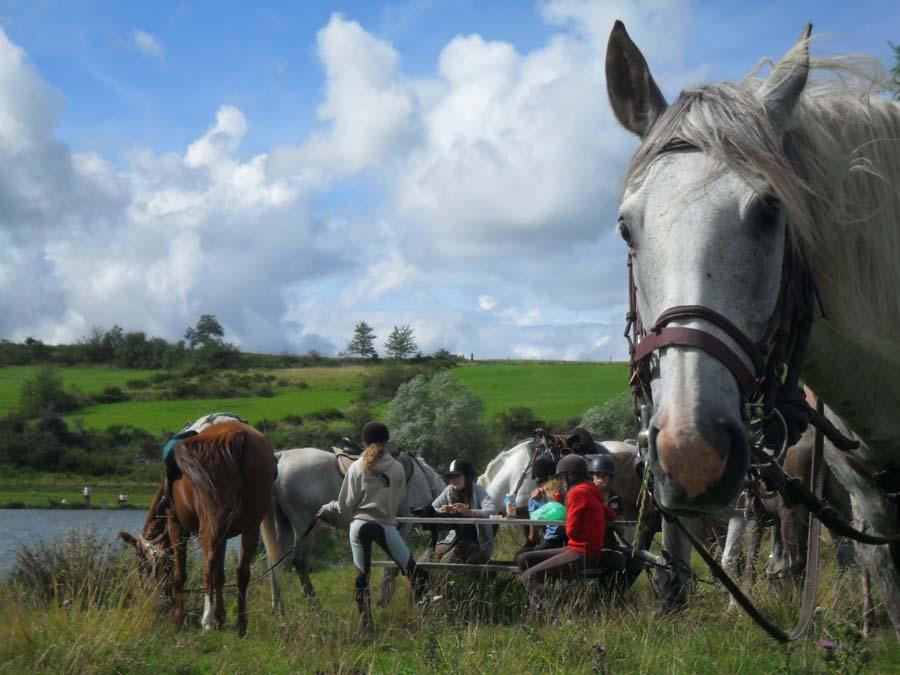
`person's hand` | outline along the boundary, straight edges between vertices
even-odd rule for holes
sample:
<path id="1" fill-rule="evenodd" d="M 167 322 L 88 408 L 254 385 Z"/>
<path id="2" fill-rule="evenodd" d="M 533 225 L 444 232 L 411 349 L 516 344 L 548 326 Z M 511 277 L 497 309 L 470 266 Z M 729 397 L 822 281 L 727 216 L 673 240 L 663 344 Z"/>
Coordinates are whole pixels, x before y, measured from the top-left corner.
<path id="1" fill-rule="evenodd" d="M 465 504 L 461 503 L 457 503 L 452 505 L 455 512 L 462 515 L 467 517 L 471 516 L 471 510 L 469 506 Z"/>
<path id="2" fill-rule="evenodd" d="M 316 514 L 317 519 L 318 518 L 322 518 L 325 513 L 325 508 L 323 505 L 318 511 Z"/>
<path id="3" fill-rule="evenodd" d="M 441 513 L 446 513 L 454 511 L 452 505 L 443 505 L 439 507 L 438 512 Z"/>
<path id="4" fill-rule="evenodd" d="M 538 487 L 533 490 L 529 496 L 533 499 L 538 499 L 542 497 L 543 495 L 543 488 Z"/>

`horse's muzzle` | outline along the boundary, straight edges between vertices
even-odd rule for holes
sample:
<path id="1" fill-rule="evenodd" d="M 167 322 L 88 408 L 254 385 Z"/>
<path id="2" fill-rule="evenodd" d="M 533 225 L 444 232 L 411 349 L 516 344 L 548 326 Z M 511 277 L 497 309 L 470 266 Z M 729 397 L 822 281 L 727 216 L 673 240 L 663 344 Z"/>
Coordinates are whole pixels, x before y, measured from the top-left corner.
<path id="1" fill-rule="evenodd" d="M 687 515 L 697 515 L 717 512 L 732 502 L 740 490 L 749 465 L 749 450 L 743 425 L 736 420 L 719 418 L 694 424 L 664 416 L 659 427 L 651 424 L 649 438 L 651 466 L 655 477 L 655 497 L 664 509 Z"/>

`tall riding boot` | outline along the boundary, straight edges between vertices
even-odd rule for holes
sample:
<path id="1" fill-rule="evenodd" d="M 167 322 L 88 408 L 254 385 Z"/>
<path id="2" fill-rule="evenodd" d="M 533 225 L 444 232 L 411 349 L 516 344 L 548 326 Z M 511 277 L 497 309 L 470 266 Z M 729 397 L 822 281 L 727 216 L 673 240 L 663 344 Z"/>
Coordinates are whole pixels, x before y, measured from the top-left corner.
<path id="1" fill-rule="evenodd" d="M 374 627 L 371 610 L 370 596 L 368 579 L 367 575 L 359 574 L 356 579 L 355 590 L 355 598 L 360 617 L 359 629 L 361 633 L 373 633 Z"/>

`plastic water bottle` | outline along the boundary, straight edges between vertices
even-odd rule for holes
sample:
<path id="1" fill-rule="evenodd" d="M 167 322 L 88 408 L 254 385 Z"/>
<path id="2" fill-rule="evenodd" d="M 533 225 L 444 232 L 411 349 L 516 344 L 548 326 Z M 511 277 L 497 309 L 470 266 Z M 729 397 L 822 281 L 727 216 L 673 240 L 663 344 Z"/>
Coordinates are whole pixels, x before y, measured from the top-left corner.
<path id="1" fill-rule="evenodd" d="M 515 504 L 515 498 L 513 494 L 508 494 L 504 496 L 504 506 L 507 517 L 515 517 L 516 513 Z"/>

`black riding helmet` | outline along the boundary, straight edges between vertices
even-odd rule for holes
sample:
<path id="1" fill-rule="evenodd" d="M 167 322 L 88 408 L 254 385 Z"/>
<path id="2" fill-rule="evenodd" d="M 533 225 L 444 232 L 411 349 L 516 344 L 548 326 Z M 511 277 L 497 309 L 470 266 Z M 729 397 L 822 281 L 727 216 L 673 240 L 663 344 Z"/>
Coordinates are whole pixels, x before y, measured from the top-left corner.
<path id="1" fill-rule="evenodd" d="M 448 478 L 452 475 L 457 474 L 465 476 L 467 480 L 467 483 L 471 484 L 475 478 L 475 469 L 473 465 L 466 460 L 460 459 L 456 459 L 451 462 L 444 478 Z"/>
<path id="2" fill-rule="evenodd" d="M 560 459 L 556 466 L 556 475 L 566 475 L 574 477 L 580 477 L 587 478 L 588 474 L 588 464 L 582 456 L 574 454 L 569 454 Z"/>
<path id="3" fill-rule="evenodd" d="M 540 479 L 548 479 L 556 473 L 556 466 L 552 459 L 543 456 L 537 458 L 534 462 L 531 469 L 531 476 L 533 480 L 537 481 Z"/>
<path id="4" fill-rule="evenodd" d="M 585 457 L 588 464 L 588 470 L 590 474 L 604 474 L 614 478 L 616 471 L 616 466 L 615 462 L 611 456 L 607 454 L 592 454 Z"/>

